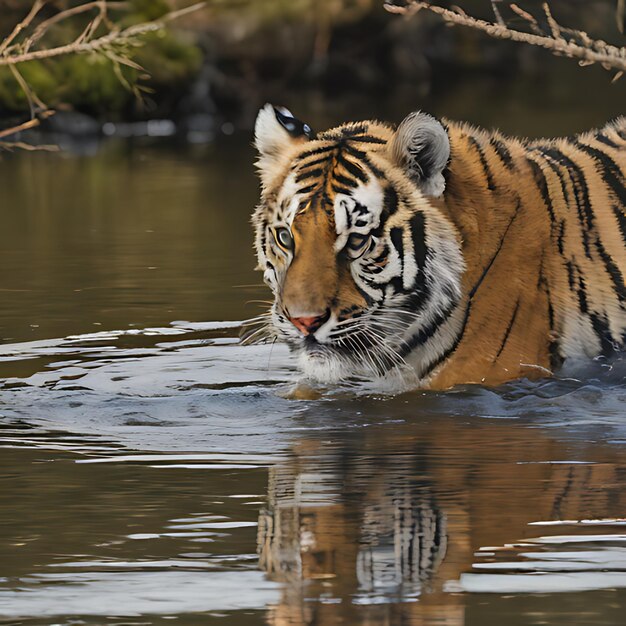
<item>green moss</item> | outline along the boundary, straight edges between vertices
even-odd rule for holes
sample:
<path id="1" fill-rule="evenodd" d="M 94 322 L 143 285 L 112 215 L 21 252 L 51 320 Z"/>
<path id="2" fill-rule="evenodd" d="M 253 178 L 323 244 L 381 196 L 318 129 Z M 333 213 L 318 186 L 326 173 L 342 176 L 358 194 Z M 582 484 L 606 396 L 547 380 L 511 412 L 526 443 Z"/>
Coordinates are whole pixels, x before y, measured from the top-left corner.
<path id="1" fill-rule="evenodd" d="M 165 0 L 131 0 L 130 4 L 131 7 L 129 20 L 133 23 L 144 21 L 152 21 L 160 18 L 171 10 L 171 8 Z"/>
<path id="2" fill-rule="evenodd" d="M 46 103 L 55 100 L 55 94 L 58 84 L 57 80 L 53 73 L 42 62 L 30 62 L 19 65 L 19 71 L 26 82 L 38 97 Z M 5 108 L 10 111 L 17 111 L 28 110 L 28 101 L 27 97 L 9 68 L 5 66 L 0 68 L 0 107 Z"/>
<path id="3" fill-rule="evenodd" d="M 143 38 L 144 45 L 136 49 L 132 58 L 145 69 L 150 76 L 150 83 L 156 86 L 162 86 L 189 80 L 196 74 L 202 64 L 202 54 L 199 48 L 183 41 L 178 37 L 167 31 L 161 31 L 156 33 L 152 33 Z"/>
<path id="4" fill-rule="evenodd" d="M 92 111 L 100 114 L 109 111 L 118 111 L 124 107 L 132 96 L 116 74 L 113 63 L 107 58 L 97 54 L 88 54 L 67 57 L 55 68 L 59 86 L 57 96 L 60 101 L 69 102 L 78 108 Z M 127 80 L 134 81 L 133 70 L 123 69 Z"/>
<path id="5" fill-rule="evenodd" d="M 131 106 L 136 94 L 128 87 L 139 82 L 149 88 L 163 89 L 192 80 L 202 63 L 202 53 L 195 43 L 174 32 L 166 30 L 147 34 L 139 39 L 139 45 L 126 46 L 115 51 L 121 56 L 127 56 L 146 69 L 147 74 L 122 65 L 117 66 L 106 56 L 96 53 L 67 55 L 41 61 L 21 64 L 18 69 L 34 93 L 48 106 L 55 107 L 62 103 L 102 117 L 116 117 Z M 28 112 L 28 100 L 18 82 L 8 68 L 0 66 L 0 111 Z M 119 24 L 123 27 L 159 18 L 170 9 L 166 0 L 131 0 L 132 9 Z M 74 40 L 87 24 L 77 20 L 52 29 L 46 39 L 46 46 L 62 45 Z"/>

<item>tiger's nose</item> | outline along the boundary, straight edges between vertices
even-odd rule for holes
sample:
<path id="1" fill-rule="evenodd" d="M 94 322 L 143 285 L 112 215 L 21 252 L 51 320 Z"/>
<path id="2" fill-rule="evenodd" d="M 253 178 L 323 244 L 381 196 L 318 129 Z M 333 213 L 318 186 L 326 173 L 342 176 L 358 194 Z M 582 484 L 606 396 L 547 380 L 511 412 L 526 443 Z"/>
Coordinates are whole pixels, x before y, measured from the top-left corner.
<path id="1" fill-rule="evenodd" d="M 289 318 L 292 324 L 301 332 L 306 336 L 312 334 L 328 320 L 330 316 L 330 309 L 329 309 L 323 314 L 318 316 L 298 317 L 291 317 Z"/>

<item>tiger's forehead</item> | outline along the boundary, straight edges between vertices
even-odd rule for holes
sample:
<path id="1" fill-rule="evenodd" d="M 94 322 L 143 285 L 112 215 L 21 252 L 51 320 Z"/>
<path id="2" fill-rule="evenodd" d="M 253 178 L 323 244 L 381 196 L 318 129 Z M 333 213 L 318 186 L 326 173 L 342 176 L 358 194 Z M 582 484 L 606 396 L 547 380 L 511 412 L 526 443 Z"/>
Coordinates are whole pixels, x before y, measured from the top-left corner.
<path id="1" fill-rule="evenodd" d="M 320 192 L 302 191 L 296 180 L 296 174 L 292 172 L 287 177 L 277 197 L 272 217 L 275 221 L 291 226 L 298 216 L 309 211 L 315 211 L 325 215 L 332 224 L 338 235 L 348 231 L 366 233 L 380 224 L 384 203 L 384 190 L 380 181 L 374 175 L 364 183 L 359 182 L 356 186 L 345 189 Z"/>
<path id="2" fill-rule="evenodd" d="M 301 150 L 292 156 L 288 172 L 275 197 L 273 219 L 291 225 L 300 213 L 311 210 L 323 212 L 332 223 L 338 235 L 348 231 L 364 233 L 379 225 L 384 201 L 383 183 L 380 170 L 371 160 L 372 155 L 385 149 L 391 130 L 386 126 L 369 123 L 347 125 L 326 132 L 317 140 L 304 144 Z"/>

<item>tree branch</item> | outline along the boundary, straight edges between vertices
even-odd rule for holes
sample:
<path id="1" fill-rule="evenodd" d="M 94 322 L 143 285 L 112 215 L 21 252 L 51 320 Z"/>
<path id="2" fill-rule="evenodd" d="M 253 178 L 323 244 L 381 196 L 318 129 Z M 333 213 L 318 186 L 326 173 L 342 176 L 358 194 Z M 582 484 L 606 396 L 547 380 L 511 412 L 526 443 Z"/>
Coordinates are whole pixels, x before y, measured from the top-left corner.
<path id="1" fill-rule="evenodd" d="M 446 23 L 469 27 L 485 33 L 494 38 L 525 43 L 543 48 L 555 54 L 577 59 L 583 65 L 598 63 L 608 70 L 618 70 L 617 79 L 626 69 L 626 48 L 611 45 L 601 40 L 593 40 L 585 32 L 562 28 L 552 16 L 547 3 L 543 5 L 551 33 L 543 33 L 534 17 L 514 4 L 508 6 L 527 22 L 533 33 L 511 28 L 498 18 L 499 12 L 496 13 L 496 22 L 490 22 L 419 0 L 411 0 L 407 5 L 401 7 L 386 3 L 384 8 L 391 13 L 403 15 L 413 15 L 421 10 L 425 10 L 441 16 Z M 563 34 L 568 33 L 568 38 Z"/>

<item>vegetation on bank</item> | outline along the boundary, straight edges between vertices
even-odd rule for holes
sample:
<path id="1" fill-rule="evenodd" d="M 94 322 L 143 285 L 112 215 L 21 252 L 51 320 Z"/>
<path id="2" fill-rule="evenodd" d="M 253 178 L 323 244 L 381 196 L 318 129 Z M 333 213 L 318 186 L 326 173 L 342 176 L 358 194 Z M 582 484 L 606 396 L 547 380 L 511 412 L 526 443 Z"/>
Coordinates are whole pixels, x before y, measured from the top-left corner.
<path id="1" fill-rule="evenodd" d="M 106 50 L 77 54 L 72 53 L 18 64 L 23 82 L 17 77 L 13 68 L 7 65 L 0 67 L 0 111 L 6 115 L 28 111 L 33 98 L 51 109 L 66 106 L 97 116 L 127 116 L 149 114 L 158 101 L 167 99 L 168 95 L 183 91 L 198 73 L 202 62 L 202 52 L 194 39 L 181 30 L 161 29 L 142 34 L 140 39 L 113 41 Z M 109 2 L 100 25 L 93 29 L 93 37 L 112 28 L 120 30 L 161 19 L 173 9 L 166 0 L 129 0 L 124 2 Z M 71 16 L 49 26 L 41 38 L 49 49 L 79 41 L 90 28 L 99 7 L 92 2 L 91 10 Z M 44 4 L 33 22 L 33 30 L 21 37 L 33 36 L 39 26 L 57 18 L 62 12 L 87 2 L 58 2 Z M 2 25 L 17 24 L 33 3 L 18 1 L 4 8 L 0 14 Z M 4 38 L 10 33 L 2 32 Z"/>

